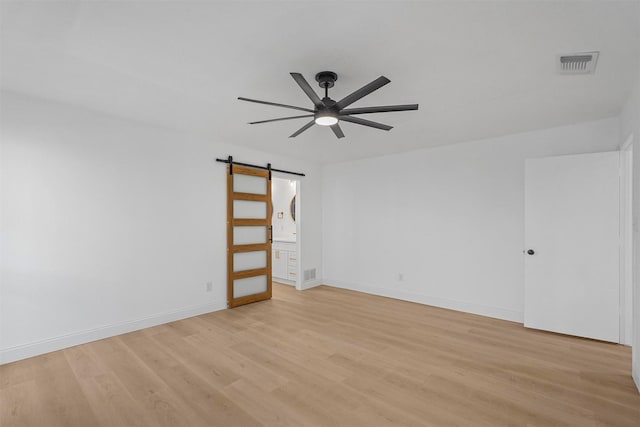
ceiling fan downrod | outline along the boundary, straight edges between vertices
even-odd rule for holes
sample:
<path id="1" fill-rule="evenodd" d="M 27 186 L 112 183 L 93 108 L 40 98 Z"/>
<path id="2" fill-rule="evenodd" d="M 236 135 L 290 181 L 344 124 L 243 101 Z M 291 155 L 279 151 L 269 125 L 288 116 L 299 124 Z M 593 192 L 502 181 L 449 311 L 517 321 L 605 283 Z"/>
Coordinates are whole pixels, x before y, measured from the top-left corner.
<path id="1" fill-rule="evenodd" d="M 320 87 L 325 89 L 325 98 L 329 98 L 328 95 L 328 89 L 334 86 L 335 82 L 337 81 L 338 77 L 336 73 L 331 71 L 323 71 L 316 74 L 315 78 L 318 83 Z"/>

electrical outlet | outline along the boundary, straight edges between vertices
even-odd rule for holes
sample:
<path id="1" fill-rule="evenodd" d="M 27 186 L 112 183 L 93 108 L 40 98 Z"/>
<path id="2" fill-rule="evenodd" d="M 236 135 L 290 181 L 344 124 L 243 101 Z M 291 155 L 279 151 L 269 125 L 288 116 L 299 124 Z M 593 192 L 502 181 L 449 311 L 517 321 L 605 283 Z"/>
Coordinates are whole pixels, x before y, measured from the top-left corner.
<path id="1" fill-rule="evenodd" d="M 206 286 L 206 290 L 207 292 L 211 292 L 212 290 L 212 282 L 207 282 Z"/>

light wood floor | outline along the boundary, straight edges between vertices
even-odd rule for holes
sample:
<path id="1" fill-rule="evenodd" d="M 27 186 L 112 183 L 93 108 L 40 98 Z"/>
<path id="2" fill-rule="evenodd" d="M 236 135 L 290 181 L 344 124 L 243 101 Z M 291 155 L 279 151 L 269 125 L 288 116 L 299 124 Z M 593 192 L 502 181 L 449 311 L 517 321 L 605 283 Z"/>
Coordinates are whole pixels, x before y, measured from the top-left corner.
<path id="1" fill-rule="evenodd" d="M 257 426 L 370 426 L 403 425 L 422 426 L 590 425 L 640 426 L 640 397 L 630 376 L 630 348 L 621 346 L 525 329 L 519 324 L 326 287 L 299 292 L 288 286 L 275 285 L 273 300 L 192 318 L 40 356 L 0 367 L 0 426 Z"/>

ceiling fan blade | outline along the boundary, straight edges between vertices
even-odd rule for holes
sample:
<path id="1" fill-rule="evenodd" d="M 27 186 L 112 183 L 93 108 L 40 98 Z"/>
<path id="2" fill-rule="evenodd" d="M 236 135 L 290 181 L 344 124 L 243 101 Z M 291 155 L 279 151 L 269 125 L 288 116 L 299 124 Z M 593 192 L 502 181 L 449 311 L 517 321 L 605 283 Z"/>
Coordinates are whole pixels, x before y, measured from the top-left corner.
<path id="1" fill-rule="evenodd" d="M 304 77 L 299 73 L 292 72 L 291 75 L 305 93 L 311 100 L 316 107 L 321 107 L 325 105 L 317 94 L 311 87 Z"/>
<path id="2" fill-rule="evenodd" d="M 334 133 L 338 139 L 342 138 L 345 136 L 338 123 L 334 124 L 335 125 L 330 126 Z"/>
<path id="3" fill-rule="evenodd" d="M 306 124 L 290 136 L 290 138 L 293 138 L 297 136 L 311 127 L 315 124 L 315 120 L 312 120 Z"/>
<path id="4" fill-rule="evenodd" d="M 339 110 L 344 108 L 385 85 L 391 82 L 389 79 L 383 76 L 382 76 L 352 93 L 336 103 L 335 106 Z"/>
<path id="5" fill-rule="evenodd" d="M 362 125 L 388 131 L 394 127 L 383 124 L 363 119 L 355 117 L 347 116 L 339 116 L 339 121 L 345 121 Z"/>
<path id="6" fill-rule="evenodd" d="M 239 100 L 256 103 L 287 108 L 294 109 L 307 112 L 314 113 L 314 110 L 306 108 L 294 106 L 283 104 L 275 103 L 271 102 L 252 99 L 242 97 L 238 97 L 238 101 Z"/>
<path id="7" fill-rule="evenodd" d="M 281 118 L 271 119 L 259 121 L 249 122 L 249 124 L 258 124 L 271 122 L 287 120 L 295 119 L 300 118 L 312 117 L 315 115 L 311 114 L 306 114 L 308 115 L 303 115 L 287 117 Z"/>
<path id="8" fill-rule="evenodd" d="M 342 115 L 365 114 L 369 113 L 390 112 L 405 111 L 414 110 L 418 110 L 418 104 L 409 104 L 405 105 L 398 105 L 382 106 L 366 107 L 346 109 L 340 111 L 341 116 Z"/>

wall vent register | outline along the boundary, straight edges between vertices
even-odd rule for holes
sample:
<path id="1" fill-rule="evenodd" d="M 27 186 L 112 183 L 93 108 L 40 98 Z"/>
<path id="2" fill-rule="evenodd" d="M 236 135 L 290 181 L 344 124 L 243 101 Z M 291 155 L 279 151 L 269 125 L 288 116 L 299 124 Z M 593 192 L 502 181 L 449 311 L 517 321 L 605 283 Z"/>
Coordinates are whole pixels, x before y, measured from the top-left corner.
<path id="1" fill-rule="evenodd" d="M 599 54 L 599 52 L 595 51 L 593 52 L 589 52 L 570 54 L 559 55 L 557 59 L 557 69 L 559 74 L 567 74 L 571 75 L 576 74 L 594 74 Z"/>
<path id="2" fill-rule="evenodd" d="M 304 270 L 304 280 L 305 282 L 316 279 L 316 270 L 315 268 L 311 268 L 313 269 Z"/>

